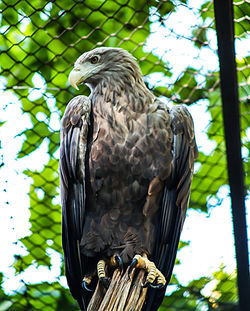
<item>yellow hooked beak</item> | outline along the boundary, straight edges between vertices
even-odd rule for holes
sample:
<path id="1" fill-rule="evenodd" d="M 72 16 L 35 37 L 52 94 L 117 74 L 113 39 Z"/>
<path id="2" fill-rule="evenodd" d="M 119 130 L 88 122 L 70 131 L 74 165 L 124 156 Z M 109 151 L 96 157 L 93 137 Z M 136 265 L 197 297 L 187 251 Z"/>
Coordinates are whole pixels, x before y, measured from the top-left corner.
<path id="1" fill-rule="evenodd" d="M 94 65 L 90 63 L 85 63 L 83 64 L 77 64 L 70 73 L 68 79 L 70 83 L 75 89 L 79 90 L 78 85 L 82 83 L 88 78 L 95 73 L 96 69 L 96 65 Z"/>
<path id="2" fill-rule="evenodd" d="M 83 78 L 82 71 L 80 69 L 76 68 L 74 68 L 70 73 L 68 78 L 69 82 L 75 89 L 79 90 L 78 86 L 77 85 L 84 80 L 81 78 Z"/>

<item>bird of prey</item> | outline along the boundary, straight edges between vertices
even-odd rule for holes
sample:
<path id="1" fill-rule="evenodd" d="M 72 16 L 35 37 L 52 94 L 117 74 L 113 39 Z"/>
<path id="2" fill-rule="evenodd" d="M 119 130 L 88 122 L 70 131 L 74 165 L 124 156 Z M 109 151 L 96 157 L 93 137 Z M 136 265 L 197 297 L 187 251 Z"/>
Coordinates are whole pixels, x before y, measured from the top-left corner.
<path id="1" fill-rule="evenodd" d="M 78 96 L 72 99 L 67 106 L 62 121 L 60 155 L 60 176 L 62 211 L 62 237 L 67 281 L 72 295 L 79 303 L 81 310 L 86 310 L 91 295 L 90 288 L 94 288 L 98 279 L 107 288 L 110 270 L 117 267 L 129 267 L 129 271 L 141 268 L 148 272 L 144 286 L 151 287 L 143 311 L 156 311 L 163 300 L 166 287 L 170 280 L 176 256 L 179 240 L 189 201 L 194 162 L 198 153 L 194 135 L 193 121 L 187 109 L 182 105 L 174 105 L 171 109 L 151 93 L 144 83 L 142 73 L 134 57 L 125 50 L 120 48 L 100 47 L 84 53 L 76 61 L 74 67 L 69 76 L 69 83 L 78 90 L 78 85 L 85 83 L 91 90 L 90 97 Z"/>

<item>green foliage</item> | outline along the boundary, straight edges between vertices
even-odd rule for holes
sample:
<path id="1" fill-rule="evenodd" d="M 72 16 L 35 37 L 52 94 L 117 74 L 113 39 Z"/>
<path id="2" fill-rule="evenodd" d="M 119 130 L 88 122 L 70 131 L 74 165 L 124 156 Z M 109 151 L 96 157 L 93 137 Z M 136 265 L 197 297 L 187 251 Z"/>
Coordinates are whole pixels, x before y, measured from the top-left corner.
<path id="1" fill-rule="evenodd" d="M 246 38 L 247 37 L 247 33 L 250 31 L 250 27 L 248 17 L 250 13 L 250 7 L 248 3 L 244 1 L 240 0 L 236 0 L 235 2 L 234 0 L 234 9 L 235 31 L 235 35 L 242 38 Z M 214 10 L 213 1 L 206 1 L 201 7 L 201 16 L 203 20 L 204 21 L 206 21 L 209 17 L 209 19 L 213 19 L 214 15 L 213 10 Z M 213 28 L 215 27 L 214 25 Z"/>
<path id="2" fill-rule="evenodd" d="M 2 282 L 2 274 L 0 274 L 0 311 L 36 311 L 40 310 L 51 311 L 72 311 L 72 309 L 77 310 L 78 308 L 76 303 L 72 297 L 68 293 L 68 291 L 57 282 L 52 283 L 50 284 L 45 282 L 40 284 L 24 285 L 22 289 L 14 294 L 8 295 L 5 294 L 1 286 Z"/>
<path id="3" fill-rule="evenodd" d="M 188 67 L 183 73 L 181 77 L 174 83 L 172 91 L 172 94 L 177 94 L 175 95 L 179 97 L 179 102 L 181 103 L 185 102 L 185 104 L 189 105 L 194 103 L 201 99 L 205 98 L 205 90 L 199 87 L 197 81 L 195 77 L 198 73 L 198 71 L 193 68 Z"/>
<path id="4" fill-rule="evenodd" d="M 207 41 L 207 28 L 200 25 L 202 26 L 200 26 L 196 28 L 192 31 L 192 34 L 194 38 L 194 45 L 199 48 L 202 48 L 202 46 L 206 45 Z"/>
<path id="5" fill-rule="evenodd" d="M 235 35 L 237 36 L 241 36 L 246 37 L 250 30 L 249 20 L 248 18 L 250 14 L 250 7 L 248 2 L 237 0 L 234 2 L 235 4 L 234 16 L 236 23 L 235 24 Z M 239 22 L 236 21 L 241 21 Z"/>
<path id="6" fill-rule="evenodd" d="M 200 279 L 194 280 L 185 286 L 181 285 L 176 278 L 171 279 L 171 283 L 177 286 L 177 290 L 165 297 L 162 305 L 158 311 L 175 311 L 179 310 L 183 311 L 194 310 L 200 311 L 204 310 L 217 311 L 237 311 L 237 296 L 236 273 L 228 274 L 222 266 L 220 269 L 213 274 L 213 277 L 201 277 Z"/>
<path id="7" fill-rule="evenodd" d="M 48 248 L 51 248 L 60 253 L 62 252 L 61 239 L 61 209 L 59 204 L 54 203 L 54 199 L 58 194 L 57 188 L 59 183 L 57 171 L 58 171 L 58 161 L 52 158 L 51 159 L 41 172 L 26 170 L 24 173 L 33 179 L 33 183 L 31 185 L 29 194 L 30 200 L 30 211 L 31 235 L 25 237 L 20 240 L 24 245 L 28 251 L 28 255 L 22 256 L 17 256 L 14 265 L 17 273 L 20 273 L 33 263 L 50 267 L 50 258 L 47 253 Z M 42 192 L 42 197 L 38 195 L 38 191 Z"/>
<path id="8" fill-rule="evenodd" d="M 44 138 L 48 137 L 50 133 L 48 129 L 48 126 L 43 122 L 36 122 L 33 128 L 24 131 L 22 134 L 25 134 L 26 138 L 20 151 L 18 155 L 18 159 L 25 156 L 29 154 L 40 146 L 44 139 Z"/>

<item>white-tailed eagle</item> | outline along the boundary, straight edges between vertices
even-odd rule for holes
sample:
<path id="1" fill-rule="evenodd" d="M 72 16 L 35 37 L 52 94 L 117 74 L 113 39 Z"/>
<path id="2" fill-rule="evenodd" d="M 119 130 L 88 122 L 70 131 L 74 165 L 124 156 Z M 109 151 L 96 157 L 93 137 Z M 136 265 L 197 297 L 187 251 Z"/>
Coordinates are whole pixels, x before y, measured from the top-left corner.
<path id="1" fill-rule="evenodd" d="M 78 302 L 82 310 L 86 310 L 91 294 L 88 289 L 95 286 L 98 277 L 104 286 L 108 286 L 108 276 L 105 272 L 105 266 L 116 267 L 130 266 L 130 272 L 133 267 L 147 269 L 147 277 L 144 285 L 152 287 L 149 293 L 143 310 L 150 311 L 157 310 L 164 297 L 165 289 L 170 280 L 176 256 L 179 240 L 189 201 L 194 161 L 198 155 L 194 134 L 193 121 L 187 109 L 181 105 L 175 105 L 170 109 L 149 91 L 144 82 L 141 71 L 133 56 L 123 49 L 100 47 L 81 55 L 77 60 L 69 77 L 70 84 L 76 88 L 80 84 L 85 83 L 91 90 L 90 97 L 80 96 L 73 98 L 67 106 L 62 120 L 60 158 L 60 173 L 62 212 L 62 233 L 66 275 L 69 287 L 73 296 Z"/>

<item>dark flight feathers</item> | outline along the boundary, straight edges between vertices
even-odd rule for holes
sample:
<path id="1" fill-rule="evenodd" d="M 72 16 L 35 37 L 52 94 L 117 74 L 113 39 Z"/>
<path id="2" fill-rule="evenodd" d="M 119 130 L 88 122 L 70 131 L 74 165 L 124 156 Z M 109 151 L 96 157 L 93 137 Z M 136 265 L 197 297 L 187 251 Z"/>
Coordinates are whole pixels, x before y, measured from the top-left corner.
<path id="1" fill-rule="evenodd" d="M 60 164 L 59 168 L 60 176 L 61 195 L 62 207 L 62 236 L 65 264 L 65 271 L 68 283 L 74 298 L 78 300 L 79 304 L 83 310 L 86 309 L 84 298 L 84 292 L 81 287 L 82 276 L 84 272 L 83 263 L 83 259 L 80 254 L 80 242 L 82 234 L 83 225 L 85 214 L 85 181 L 82 172 L 78 171 L 79 167 L 84 166 L 82 156 L 80 156 L 80 149 L 79 145 L 81 140 L 81 144 L 85 145 L 85 152 L 86 150 L 88 125 L 90 109 L 90 100 L 84 96 L 77 96 L 70 101 L 66 108 L 62 121 L 60 155 Z"/>
<path id="2" fill-rule="evenodd" d="M 158 229 L 157 238 L 155 245 L 155 249 L 153 257 L 158 268 L 164 275 L 168 284 L 170 280 L 175 261 L 180 235 L 185 218 L 186 212 L 189 202 L 191 184 L 193 173 L 193 164 L 198 155 L 198 152 L 194 136 L 193 123 L 191 116 L 185 106 L 177 105 L 170 110 L 171 126 L 174 135 L 173 148 L 173 169 L 170 181 L 165 184 L 160 215 L 160 225 Z M 148 311 L 158 309 L 164 297 L 165 291 L 165 287 L 161 290 L 150 289 L 146 306 L 143 310 Z"/>

